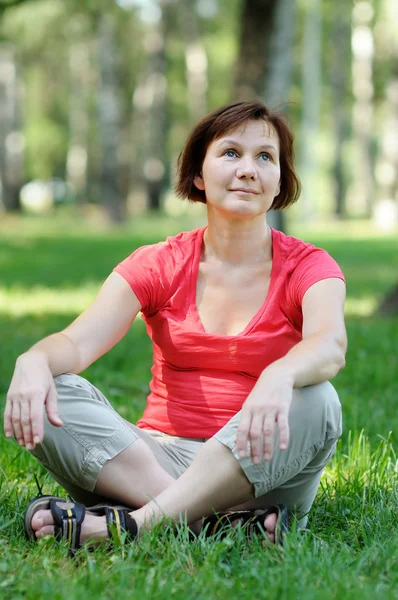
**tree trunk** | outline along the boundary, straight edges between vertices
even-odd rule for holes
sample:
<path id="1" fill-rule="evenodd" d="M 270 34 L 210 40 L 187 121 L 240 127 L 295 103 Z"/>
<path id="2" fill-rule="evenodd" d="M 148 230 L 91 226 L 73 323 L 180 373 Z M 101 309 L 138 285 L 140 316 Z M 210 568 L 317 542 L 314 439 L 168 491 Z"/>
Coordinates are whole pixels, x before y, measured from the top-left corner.
<path id="1" fill-rule="evenodd" d="M 134 107 L 133 120 L 133 143 L 141 149 L 140 155 L 135 150 L 135 157 L 133 169 L 136 173 L 134 180 L 134 186 L 141 181 L 145 187 L 148 207 L 152 210 L 157 210 L 161 207 L 167 176 L 166 136 L 167 132 L 167 89 L 165 48 L 166 12 L 167 8 L 160 1 L 161 19 L 145 36 L 143 42 L 143 47 L 145 55 L 141 78 L 134 92 L 133 103 Z"/>
<path id="2" fill-rule="evenodd" d="M 98 93 L 99 111 L 99 120 L 101 140 L 101 161 L 100 180 L 102 203 L 111 221 L 116 223 L 121 222 L 125 219 L 125 204 L 120 193 L 120 175 L 118 155 L 119 145 L 120 115 L 120 103 L 118 94 L 117 67 L 115 32 L 115 24 L 111 13 L 104 13 L 99 19 L 99 53 L 100 75 L 100 85 Z"/>
<path id="3" fill-rule="evenodd" d="M 321 6 L 322 0 L 309 0 L 305 17 L 304 32 L 304 41 L 302 65 L 302 117 L 300 143 L 300 173 L 303 185 L 303 190 L 301 204 L 301 214 L 303 220 L 307 220 L 314 214 L 315 200 L 317 196 L 317 182 L 319 175 L 318 171 L 317 148 L 319 124 L 321 92 L 321 31 L 322 27 Z"/>
<path id="4" fill-rule="evenodd" d="M 264 78 L 265 86 L 264 95 L 267 105 L 271 107 L 282 107 L 287 102 L 291 80 L 292 54 L 296 8 L 296 0 L 279 0 L 274 15 L 274 23 L 272 28 L 273 34 L 270 41 L 270 48 L 268 54 L 273 59 L 266 63 L 266 70 Z M 286 225 L 283 211 L 278 211 L 270 210 L 267 214 L 267 221 L 269 225 L 275 229 L 286 232 Z"/>
<path id="5" fill-rule="evenodd" d="M 269 42 L 269 47 L 266 51 L 266 55 L 272 58 L 266 61 L 264 78 L 265 86 L 264 95 L 267 105 L 271 107 L 282 107 L 287 101 L 291 82 L 292 60 L 292 51 L 295 28 L 296 8 L 296 0 L 279 0 L 274 11 L 274 20 L 272 24 L 272 35 Z"/>
<path id="6" fill-rule="evenodd" d="M 374 209 L 374 218 L 377 224 L 385 229 L 394 228 L 398 223 L 398 56 L 396 57 L 396 75 L 387 83 L 386 88 L 385 100 L 383 109 L 384 117 L 384 122 L 381 134 L 380 153 L 376 167 L 376 175 L 378 187 L 377 200 Z"/>
<path id="7" fill-rule="evenodd" d="M 279 0 L 245 0 L 243 4 L 238 59 L 236 67 L 235 98 L 240 102 L 263 94 L 264 76 L 268 69 L 267 64 L 270 57 L 269 51 L 270 47 L 270 34 L 273 30 L 272 26 L 275 22 L 275 15 Z"/>
<path id="8" fill-rule="evenodd" d="M 185 58 L 188 96 L 189 114 L 191 123 L 195 123 L 207 113 L 207 99 L 206 97 L 208 84 L 207 75 L 207 56 L 199 34 L 199 28 L 198 19 L 195 6 L 195 0 L 184 0 L 177 9 L 180 17 L 180 28 L 182 32 L 185 44 Z"/>
<path id="9" fill-rule="evenodd" d="M 1 108 L 0 115 L 0 211 L 14 211 L 20 209 L 19 196 L 23 181 L 23 164 L 24 140 L 21 128 L 21 102 L 22 84 L 17 75 L 17 70 L 13 49 L 8 46 L 1 46 L 0 51 L 0 104 Z"/>
<path id="10" fill-rule="evenodd" d="M 380 224 L 384 227 L 396 224 L 398 215 L 398 140 L 397 136 L 398 126 L 398 36 L 396 27 L 397 7 L 395 0 L 389 0 L 385 6 L 386 12 L 383 33 L 384 56 L 391 57 L 391 79 L 386 85 L 385 114 L 385 121 L 381 147 L 381 154 L 376 171 L 379 188 L 378 204 L 376 206 L 375 216 Z M 382 301 L 378 309 L 378 314 L 398 316 L 398 285 L 397 283 Z"/>
<path id="11" fill-rule="evenodd" d="M 331 14 L 332 18 L 331 33 L 329 48 L 331 59 L 330 77 L 331 89 L 333 125 L 335 149 L 332 168 L 335 203 L 334 210 L 336 217 L 343 218 L 345 213 L 345 199 L 347 187 L 344 170 L 344 145 L 349 133 L 349 128 L 346 117 L 347 111 L 347 96 L 346 91 L 349 85 L 349 74 L 350 62 L 347 58 L 351 56 L 350 39 L 351 33 L 350 14 L 344 10 L 346 0 L 335 0 Z"/>
<path id="12" fill-rule="evenodd" d="M 398 315 L 398 285 L 396 285 L 386 296 L 381 303 L 378 309 L 378 314 L 388 316 L 393 316 Z"/>
<path id="13" fill-rule="evenodd" d="M 352 35 L 352 46 L 353 54 L 352 77 L 354 101 L 353 112 L 353 129 L 356 148 L 356 154 L 354 178 L 354 184 L 350 192 L 350 206 L 352 214 L 363 216 L 370 216 L 372 210 L 374 189 L 372 155 L 371 147 L 372 143 L 373 117 L 373 83 L 372 79 L 373 47 L 373 36 L 372 27 L 373 13 L 372 0 L 358 2 L 354 5 L 352 20 L 353 24 Z"/>
<path id="14" fill-rule="evenodd" d="M 69 133 L 70 133 L 66 167 L 67 179 L 73 190 L 79 206 L 86 202 L 87 180 L 88 144 L 89 117 L 88 109 L 90 78 L 90 63 L 88 42 L 73 40 L 70 46 L 69 55 L 70 79 L 69 122 Z"/>

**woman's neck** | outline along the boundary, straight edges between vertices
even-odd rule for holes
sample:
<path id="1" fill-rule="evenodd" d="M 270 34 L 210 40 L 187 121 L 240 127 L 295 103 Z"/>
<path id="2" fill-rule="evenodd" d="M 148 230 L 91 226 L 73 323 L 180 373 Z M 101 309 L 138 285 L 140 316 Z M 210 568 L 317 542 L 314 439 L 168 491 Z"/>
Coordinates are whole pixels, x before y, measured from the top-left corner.
<path id="1" fill-rule="evenodd" d="M 229 263 L 236 266 L 250 263 L 250 264 L 269 261 L 272 257 L 272 236 L 270 228 L 267 224 L 264 215 L 251 219 L 241 219 L 233 220 L 229 218 L 225 218 L 221 215 L 209 215 L 208 224 L 204 237 L 205 256 L 222 262 Z"/>

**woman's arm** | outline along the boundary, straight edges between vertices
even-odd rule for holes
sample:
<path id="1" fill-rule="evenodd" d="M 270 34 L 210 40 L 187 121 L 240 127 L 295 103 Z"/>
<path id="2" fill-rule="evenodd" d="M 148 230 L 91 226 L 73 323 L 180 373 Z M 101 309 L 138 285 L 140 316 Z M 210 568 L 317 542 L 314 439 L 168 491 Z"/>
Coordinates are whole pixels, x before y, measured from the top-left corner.
<path id="1" fill-rule="evenodd" d="M 331 379 L 345 367 L 345 356 L 347 348 L 347 338 L 344 320 L 345 286 L 344 282 L 339 279 L 327 279 L 318 282 L 309 288 L 304 296 L 302 306 L 303 317 L 302 340 L 295 346 L 282 358 L 271 364 L 263 373 L 267 373 L 269 370 L 291 382 L 293 387 L 298 388 L 323 382 Z"/>
<path id="2" fill-rule="evenodd" d="M 276 422 L 279 433 L 279 445 L 281 450 L 286 449 L 289 442 L 289 433 L 288 416 L 294 387 L 301 387 L 323 382 L 333 377 L 344 367 L 347 341 L 344 319 L 345 283 L 335 277 L 318 282 L 309 288 L 304 296 L 302 305 L 303 319 L 303 339 L 282 358 L 271 364 L 263 371 L 244 404 L 237 434 L 237 447 L 242 457 L 246 456 L 248 440 L 250 442 L 253 463 L 259 462 L 263 457 L 268 460 L 272 457 Z"/>
<path id="3" fill-rule="evenodd" d="M 112 273 L 106 280 L 92 304 L 70 325 L 64 330 L 43 339 L 18 358 L 7 397 L 4 419 L 4 429 L 7 437 L 15 436 L 20 445 L 25 445 L 30 449 L 43 440 L 43 404 L 51 424 L 58 426 L 63 425 L 58 413 L 57 400 L 53 376 L 67 372 L 79 373 L 114 346 L 127 332 L 141 307 L 140 302 L 127 282 L 118 273 Z"/>
<path id="4" fill-rule="evenodd" d="M 135 318 L 141 308 L 139 301 L 129 285 L 118 273 L 112 273 L 105 281 L 94 301 L 75 321 L 62 331 L 49 336 L 40 341 L 18 359 L 19 361 L 28 354 L 40 355 L 47 363 L 53 376 L 67 372 L 79 373 L 112 348 L 127 332 Z"/>

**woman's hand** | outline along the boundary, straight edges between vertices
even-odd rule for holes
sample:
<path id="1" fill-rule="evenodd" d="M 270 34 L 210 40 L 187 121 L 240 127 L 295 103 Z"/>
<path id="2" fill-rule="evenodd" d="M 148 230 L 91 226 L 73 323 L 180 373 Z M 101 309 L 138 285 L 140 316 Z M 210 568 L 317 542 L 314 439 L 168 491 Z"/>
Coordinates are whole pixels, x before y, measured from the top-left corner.
<path id="1" fill-rule="evenodd" d="M 43 439 L 43 428 L 44 406 L 45 406 L 49 421 L 56 426 L 62 426 L 62 422 L 59 416 L 57 404 L 57 396 L 53 377 L 44 354 L 33 352 L 28 352 L 18 358 L 9 390 L 7 396 L 6 406 L 4 416 L 4 430 L 7 437 L 15 436 L 18 443 L 30 450 L 34 449 L 35 445 L 41 443 Z"/>
<path id="2" fill-rule="evenodd" d="M 237 450 L 241 458 L 247 456 L 247 445 L 250 444 L 252 462 L 257 464 L 264 460 L 271 460 L 273 451 L 276 427 L 278 429 L 280 450 L 285 450 L 289 443 L 289 427 L 288 418 L 293 392 L 293 380 L 285 373 L 274 370 L 271 365 L 262 374 L 243 405 L 237 433 Z"/>

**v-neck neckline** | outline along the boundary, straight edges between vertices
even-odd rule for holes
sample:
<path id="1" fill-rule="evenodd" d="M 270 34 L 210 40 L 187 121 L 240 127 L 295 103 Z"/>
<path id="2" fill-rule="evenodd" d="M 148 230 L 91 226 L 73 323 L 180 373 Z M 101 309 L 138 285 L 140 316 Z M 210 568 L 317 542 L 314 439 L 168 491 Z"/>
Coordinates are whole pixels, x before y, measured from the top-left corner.
<path id="1" fill-rule="evenodd" d="M 206 331 L 200 318 L 196 300 L 198 276 L 204 236 L 207 226 L 200 229 L 196 241 L 191 272 L 191 284 L 190 289 L 191 303 L 191 313 L 200 331 L 205 334 L 214 337 L 230 339 L 242 337 L 248 334 L 262 317 L 267 309 L 275 284 L 280 269 L 279 268 L 280 254 L 277 233 L 273 228 L 270 228 L 272 242 L 272 262 L 270 280 L 267 293 L 263 303 L 259 309 L 247 324 L 243 330 L 237 334 L 229 335 L 214 333 Z"/>

